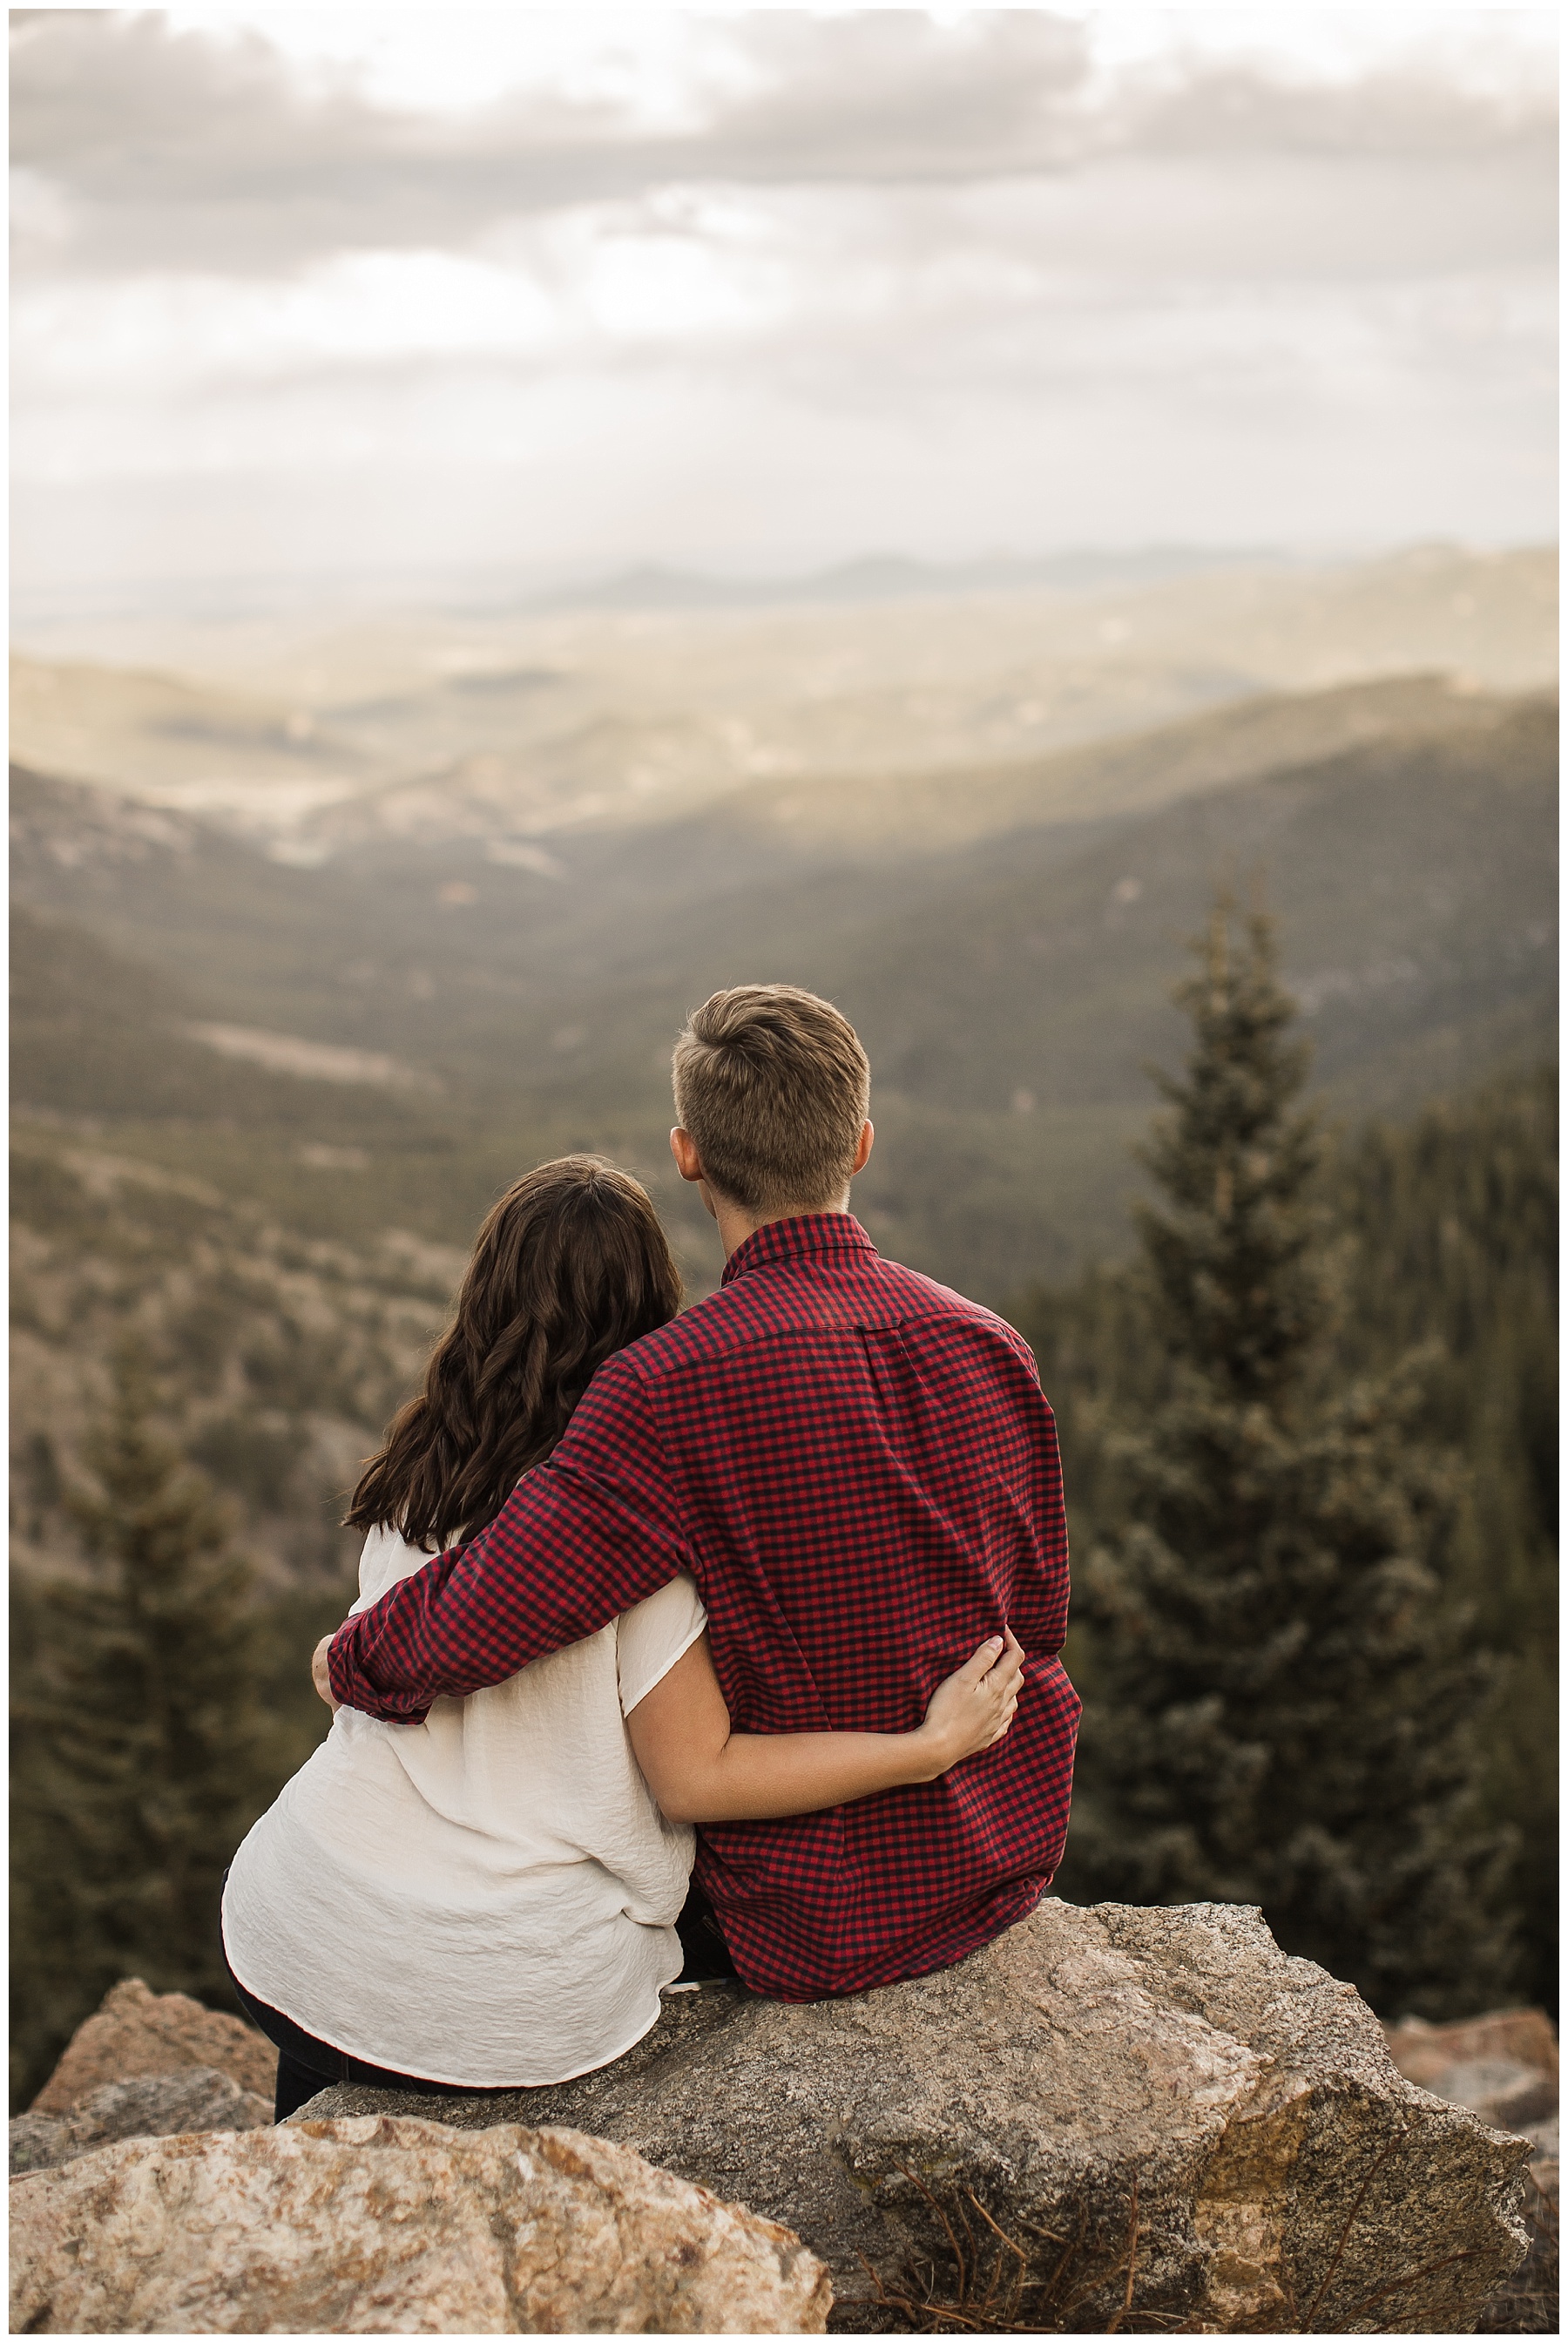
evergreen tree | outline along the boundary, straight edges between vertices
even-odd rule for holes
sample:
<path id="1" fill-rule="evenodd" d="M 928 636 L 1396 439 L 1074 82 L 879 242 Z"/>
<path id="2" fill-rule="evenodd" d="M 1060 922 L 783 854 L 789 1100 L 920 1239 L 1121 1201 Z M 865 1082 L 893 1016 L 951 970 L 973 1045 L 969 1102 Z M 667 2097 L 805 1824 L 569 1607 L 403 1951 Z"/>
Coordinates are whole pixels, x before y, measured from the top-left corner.
<path id="1" fill-rule="evenodd" d="M 1314 1200 L 1321 1143 L 1298 1100 L 1307 1053 L 1290 1035 L 1293 1007 L 1276 981 L 1271 923 L 1253 915 L 1236 940 L 1231 908 L 1222 900 L 1178 999 L 1192 1016 L 1195 1041 L 1182 1079 L 1160 1078 L 1169 1106 L 1145 1158 L 1164 1201 L 1141 1212 L 1139 1299 L 1145 1340 L 1160 1362 L 1139 1378 L 1160 1393 L 1113 1443 L 1125 1524 L 1090 1553 L 1078 1599 L 1091 1631 L 1078 1812 L 1060 1884 L 1067 1894 L 1152 1903 L 1214 1899 L 1260 1904 L 1282 1946 L 1352 1979 L 1382 2012 L 1439 2014 L 1489 1999 L 1507 1985 L 1507 1926 L 1495 1907 L 1507 1835 L 1466 1825 L 1476 1765 L 1473 1726 L 1487 1675 L 1439 1581 L 1459 1497 L 1457 1477 L 1422 1440 L 1423 1362 L 1417 1353 L 1386 1374 L 1349 1383 L 1332 1376 L 1327 1234 Z"/>
<path id="2" fill-rule="evenodd" d="M 246 1567 L 226 1552 L 227 1522 L 207 1486 L 154 1427 L 151 1383 L 144 1361 L 128 1349 L 116 1361 L 112 1405 L 86 1451 L 98 1487 L 71 1500 L 94 1570 L 85 1583 L 58 1581 L 14 1601 L 17 1696 L 13 1704 L 13 1939 L 14 2070 L 31 2082 L 110 1985 L 126 1976 L 233 2006 L 221 1954 L 217 1917 L 222 1873 L 241 1836 L 272 1792 L 277 1764 L 256 1700 L 257 1629 Z"/>

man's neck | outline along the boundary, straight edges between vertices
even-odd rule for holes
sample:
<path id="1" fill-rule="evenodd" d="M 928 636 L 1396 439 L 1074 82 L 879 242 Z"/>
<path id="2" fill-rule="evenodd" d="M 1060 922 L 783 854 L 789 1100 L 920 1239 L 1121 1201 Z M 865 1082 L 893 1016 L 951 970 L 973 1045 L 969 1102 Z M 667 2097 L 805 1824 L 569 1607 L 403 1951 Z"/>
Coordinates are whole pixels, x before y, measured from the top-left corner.
<path id="1" fill-rule="evenodd" d="M 849 1194 L 837 1202 L 808 1207 L 799 1205 L 757 1218 L 717 1194 L 705 1184 L 704 1192 L 717 1223 L 726 1261 L 761 1227 L 810 1214 L 835 1212 L 849 1213 Z"/>

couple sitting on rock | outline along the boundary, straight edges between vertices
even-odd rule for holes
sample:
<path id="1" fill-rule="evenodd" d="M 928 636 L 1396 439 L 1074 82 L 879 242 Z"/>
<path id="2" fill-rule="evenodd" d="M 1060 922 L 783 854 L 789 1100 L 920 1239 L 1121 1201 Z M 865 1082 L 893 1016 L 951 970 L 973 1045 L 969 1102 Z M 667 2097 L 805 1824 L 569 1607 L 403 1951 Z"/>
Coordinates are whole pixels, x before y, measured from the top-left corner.
<path id="1" fill-rule="evenodd" d="M 829 1004 L 794 988 L 752 985 L 712 996 L 676 1047 L 674 1159 L 716 1220 L 727 1259 L 721 1289 L 678 1317 L 678 1277 L 648 1198 L 634 1180 L 596 1159 L 573 1156 L 530 1172 L 492 1210 L 425 1382 L 360 1479 L 347 1521 L 367 1532 L 354 1612 L 317 1654 L 317 1683 L 337 1709 L 329 1736 L 237 1851 L 224 1894 L 226 1954 L 244 2006 L 279 2049 L 277 2119 L 336 2080 L 472 2092 L 558 2083 L 615 2060 L 657 2023 L 662 1988 L 726 1975 L 785 2002 L 848 1994 L 947 1967 L 1032 1910 L 1056 1871 L 1066 1830 L 1078 1701 L 1060 1663 L 1068 1604 L 1066 1540 L 1054 1427 L 1027 1344 L 991 1312 L 880 1257 L 848 1208 L 850 1181 L 869 1154 L 869 1064 L 854 1031 Z"/>

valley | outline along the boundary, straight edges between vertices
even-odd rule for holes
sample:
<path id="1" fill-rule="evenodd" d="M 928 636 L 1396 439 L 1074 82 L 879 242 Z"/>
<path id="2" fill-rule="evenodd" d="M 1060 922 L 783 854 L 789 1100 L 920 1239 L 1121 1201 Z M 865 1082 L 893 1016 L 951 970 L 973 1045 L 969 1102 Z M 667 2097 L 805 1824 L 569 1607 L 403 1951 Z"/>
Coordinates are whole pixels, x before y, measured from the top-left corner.
<path id="1" fill-rule="evenodd" d="M 996 1305 L 1126 1251 L 1153 1062 L 1171 1062 L 1183 1030 L 1168 997 L 1218 883 L 1271 910 L 1330 1121 L 1387 1118 L 1555 1052 L 1556 715 L 1541 593 L 1551 557 L 1449 553 L 1319 577 L 1223 571 L 1119 588 L 1108 600 L 1159 649 L 1160 691 L 1139 697 L 1100 591 L 771 608 L 582 609 L 491 624 L 456 667 L 457 625 L 402 622 L 268 651 L 251 639 L 185 677 L 65 660 L 22 669 L 12 783 L 13 1058 L 22 1280 L 61 1355 L 23 1362 L 16 1437 L 76 1420 L 65 1328 L 80 1321 L 90 1378 L 109 1338 L 98 1285 L 59 1285 L 49 1197 L 117 1257 L 166 1264 L 120 1308 L 158 1333 L 182 1212 L 223 1220 L 216 1252 L 336 1247 L 339 1278 L 396 1319 L 402 1290 L 385 1248 L 432 1248 L 447 1282 L 493 1194 L 528 1163 L 576 1148 L 604 1151 L 646 1177 L 668 1223 L 690 1293 L 709 1291 L 722 1264 L 710 1224 L 668 1165 L 668 1049 L 689 1008 L 746 976 L 805 983 L 846 1009 L 872 1055 L 878 1143 L 856 1205 L 884 1250 Z M 377 1338 L 382 1363 L 299 1404 L 318 1482 L 367 1445 L 414 1350 Z M 1100 697 L 1039 739 L 996 729 L 997 694 L 1083 659 Z M 679 753 L 658 790 L 636 783 L 659 754 L 658 706 L 689 742 L 744 714 L 782 762 Z M 560 669 L 587 762 L 574 768 L 543 714 Z M 262 1546 L 307 1549 L 298 1485 Z M 192 1439 L 218 1403 L 192 1387 Z"/>

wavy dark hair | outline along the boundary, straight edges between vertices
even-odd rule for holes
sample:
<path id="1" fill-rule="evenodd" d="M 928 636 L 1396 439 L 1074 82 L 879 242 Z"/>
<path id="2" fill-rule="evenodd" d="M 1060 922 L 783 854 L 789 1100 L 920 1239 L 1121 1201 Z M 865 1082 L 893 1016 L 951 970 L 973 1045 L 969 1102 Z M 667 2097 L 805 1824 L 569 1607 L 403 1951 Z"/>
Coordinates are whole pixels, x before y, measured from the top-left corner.
<path id="1" fill-rule="evenodd" d="M 487 1214 L 457 1295 L 453 1322 L 434 1347 L 422 1390 L 400 1409 L 355 1489 L 344 1526 L 367 1529 L 387 1523 L 425 1551 L 442 1546 L 460 1529 L 475 1535 L 498 1513 L 524 1473 L 553 1451 L 596 1369 L 615 1352 L 674 1318 L 680 1302 L 679 1276 L 649 1197 L 636 1180 L 597 1156 L 573 1155 L 539 1166 L 517 1182 Z"/>

